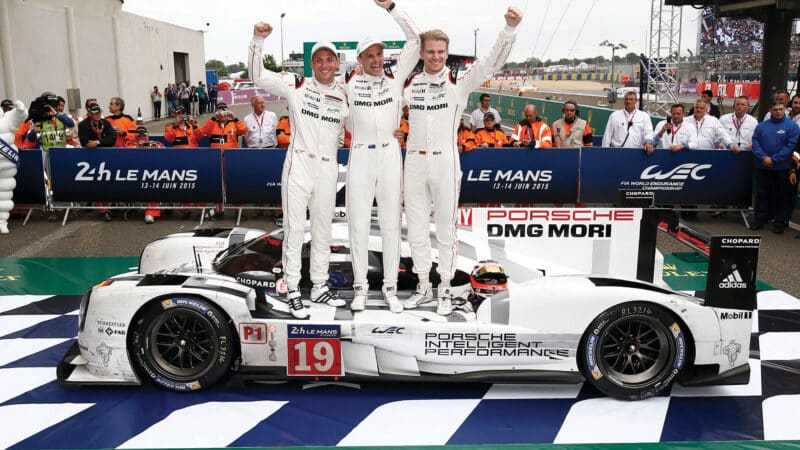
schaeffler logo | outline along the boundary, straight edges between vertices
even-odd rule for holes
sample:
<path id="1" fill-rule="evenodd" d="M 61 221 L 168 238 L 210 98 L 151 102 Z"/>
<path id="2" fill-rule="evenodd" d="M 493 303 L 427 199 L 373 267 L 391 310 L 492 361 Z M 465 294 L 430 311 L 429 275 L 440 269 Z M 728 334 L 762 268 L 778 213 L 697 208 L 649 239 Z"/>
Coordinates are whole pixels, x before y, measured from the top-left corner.
<path id="1" fill-rule="evenodd" d="M 734 265 L 732 272 L 719 284 L 719 288 L 743 289 L 748 287 L 748 283 L 744 282 L 738 270 Z"/>
<path id="2" fill-rule="evenodd" d="M 689 178 L 698 181 L 705 179 L 705 175 L 700 172 L 710 169 L 712 165 L 708 164 L 684 163 L 665 173 L 660 170 L 658 165 L 653 165 L 646 168 L 640 175 L 640 179 L 645 180 L 685 180 Z"/>

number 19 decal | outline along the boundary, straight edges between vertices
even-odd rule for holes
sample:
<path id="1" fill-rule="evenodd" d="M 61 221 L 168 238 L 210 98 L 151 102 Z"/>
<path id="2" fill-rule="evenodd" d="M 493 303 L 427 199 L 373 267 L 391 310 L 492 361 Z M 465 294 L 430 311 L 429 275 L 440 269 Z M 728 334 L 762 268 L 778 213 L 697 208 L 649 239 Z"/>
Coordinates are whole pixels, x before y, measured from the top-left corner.
<path id="1" fill-rule="evenodd" d="M 305 324 L 299 325 L 289 324 L 287 328 L 288 360 L 288 375 L 303 376 L 339 376 L 343 375 L 341 359 L 340 329 L 338 325 L 311 325 Z"/>

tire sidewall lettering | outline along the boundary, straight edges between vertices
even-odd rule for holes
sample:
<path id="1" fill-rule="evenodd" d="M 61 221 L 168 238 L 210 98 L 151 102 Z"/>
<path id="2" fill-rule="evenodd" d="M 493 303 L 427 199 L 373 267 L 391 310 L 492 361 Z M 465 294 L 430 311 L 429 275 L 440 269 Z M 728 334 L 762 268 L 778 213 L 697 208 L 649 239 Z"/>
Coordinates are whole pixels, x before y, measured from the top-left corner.
<path id="1" fill-rule="evenodd" d="M 586 366 L 584 376 L 588 382 L 608 396 L 638 400 L 655 396 L 672 383 L 686 363 L 687 351 L 687 345 L 684 332 L 673 317 L 671 311 L 665 307 L 644 303 L 632 302 L 614 306 L 600 315 L 588 326 L 583 348 L 584 359 Z M 606 376 L 598 362 L 602 356 L 599 347 L 602 343 L 601 337 L 609 324 L 615 323 L 620 319 L 634 316 L 647 317 L 661 325 L 667 334 L 667 341 L 672 353 L 667 372 L 663 372 L 650 381 L 654 384 L 637 389 L 620 384 L 616 381 Z"/>
<path id="2" fill-rule="evenodd" d="M 188 297 L 172 297 L 154 302 L 146 306 L 139 318 L 135 321 L 131 335 L 129 354 L 133 357 L 136 367 L 142 371 L 143 375 L 159 386 L 165 389 L 178 392 L 187 392 L 201 389 L 214 383 L 226 374 L 231 364 L 235 350 L 232 346 L 236 334 L 228 322 L 216 307 L 204 299 Z M 148 356 L 152 350 L 149 333 L 163 314 L 178 313 L 180 309 L 200 315 L 207 320 L 207 325 L 210 331 L 214 333 L 216 344 L 216 353 L 209 365 L 202 373 L 187 380 L 174 380 L 154 367 Z"/>

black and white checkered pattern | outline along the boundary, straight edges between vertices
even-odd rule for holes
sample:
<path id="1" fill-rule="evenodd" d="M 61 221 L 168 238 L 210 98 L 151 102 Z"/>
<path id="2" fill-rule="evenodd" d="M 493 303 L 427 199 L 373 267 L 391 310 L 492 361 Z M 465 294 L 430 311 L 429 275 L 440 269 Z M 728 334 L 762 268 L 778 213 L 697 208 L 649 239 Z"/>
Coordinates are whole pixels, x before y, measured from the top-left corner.
<path id="1" fill-rule="evenodd" d="M 496 385 L 472 383 L 368 383 L 357 385 L 346 383 L 250 383 L 243 388 L 221 386 L 207 391 L 184 396 L 148 386 L 133 388 L 70 388 L 57 384 L 55 368 L 76 335 L 79 296 L 0 296 L 0 447 L 22 448 L 167 447 L 398 445 L 655 442 L 800 439 L 800 428 L 794 415 L 800 408 L 800 300 L 780 291 L 759 292 L 750 352 L 751 381 L 748 385 L 687 388 L 676 385 L 668 395 L 637 402 L 625 402 L 604 397 L 588 385 Z"/>

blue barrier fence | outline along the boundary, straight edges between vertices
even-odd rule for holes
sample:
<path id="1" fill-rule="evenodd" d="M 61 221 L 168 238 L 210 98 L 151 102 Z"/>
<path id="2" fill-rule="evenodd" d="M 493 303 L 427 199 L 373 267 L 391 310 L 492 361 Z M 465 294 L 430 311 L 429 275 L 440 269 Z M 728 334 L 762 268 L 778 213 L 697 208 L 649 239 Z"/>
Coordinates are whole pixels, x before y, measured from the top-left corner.
<path id="1" fill-rule="evenodd" d="M 53 198 L 55 202 L 223 202 L 222 163 L 222 153 L 217 149 L 142 149 L 138 148 L 128 149 L 113 148 L 87 149 L 51 148 L 49 152 Z"/>
<path id="2" fill-rule="evenodd" d="M 18 170 L 15 176 L 16 182 L 13 199 L 16 204 L 23 204 L 44 205 L 46 202 L 46 185 L 44 167 L 44 153 L 40 150 L 25 150 L 19 152 L 20 158 L 20 162 Z"/>
<path id="3" fill-rule="evenodd" d="M 528 151 L 510 148 L 479 148 L 463 154 L 461 160 L 462 170 L 461 201 L 465 203 L 494 202 L 523 203 L 566 203 L 575 202 L 578 197 L 578 181 L 580 149 L 542 149 L 534 151 Z"/>
<path id="4" fill-rule="evenodd" d="M 619 189 L 645 189 L 654 191 L 658 204 L 749 206 L 752 189 L 752 155 L 748 152 L 736 153 L 718 150 L 696 150 L 673 153 L 658 149 L 649 157 L 640 150 L 585 147 L 581 149 L 476 149 L 461 156 L 462 174 L 461 203 L 499 202 L 512 203 L 614 203 Z M 54 202 L 171 202 L 220 203 L 243 205 L 280 203 L 280 177 L 286 149 L 258 150 L 230 149 L 223 152 L 217 149 L 53 149 L 49 153 Z M 19 183 L 14 199 L 19 203 L 44 203 L 45 182 L 41 150 L 20 152 L 23 158 L 17 178 Z M 337 156 L 341 165 L 340 186 L 344 187 L 348 151 L 342 148 Z M 343 188 L 336 197 L 340 204 L 344 198 Z"/>
<path id="5" fill-rule="evenodd" d="M 675 152 L 659 150 L 648 156 L 642 150 L 633 149 L 584 147 L 581 153 L 580 202 L 607 202 L 615 197 L 619 189 L 640 189 L 653 191 L 655 204 L 712 205 L 749 206 L 751 202 L 753 171 L 753 158 L 750 152 L 735 153 L 725 150 L 698 150 Z"/>

